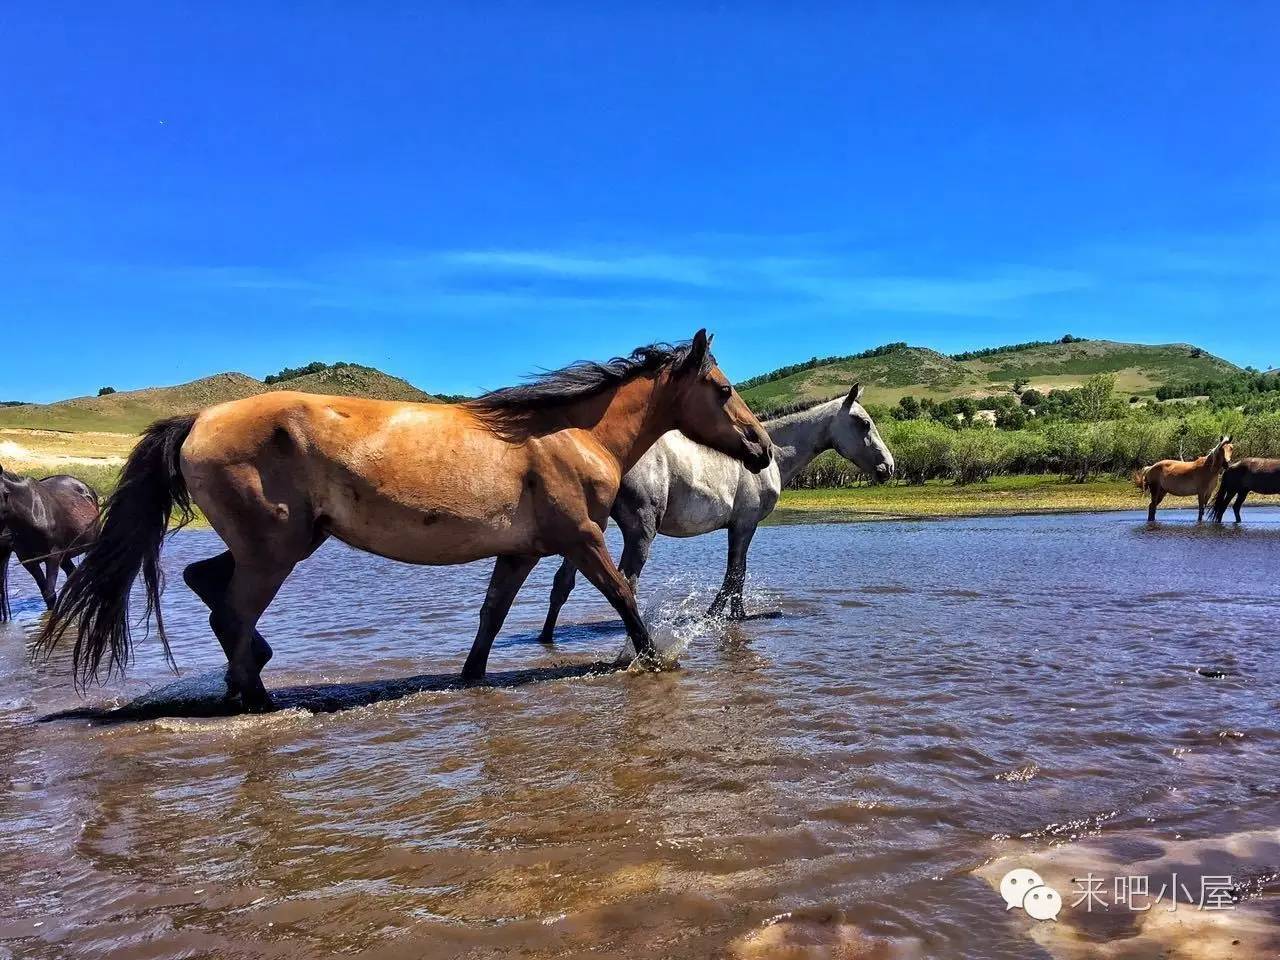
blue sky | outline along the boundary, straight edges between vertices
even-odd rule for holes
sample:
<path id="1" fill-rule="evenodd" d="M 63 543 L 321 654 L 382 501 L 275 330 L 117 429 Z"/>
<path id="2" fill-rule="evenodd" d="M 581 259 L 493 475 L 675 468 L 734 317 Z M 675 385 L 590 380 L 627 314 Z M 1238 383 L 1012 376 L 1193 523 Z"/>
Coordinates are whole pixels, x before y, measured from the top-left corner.
<path id="1" fill-rule="evenodd" d="M 948 351 L 1064 334 L 1197 343 L 1240 364 L 1280 365 L 1274 325 L 1280 311 L 1280 11 L 1274 4 L 774 3 L 231 3 L 212 4 L 9 4 L 0 22 L 0 324 L 10 327 L 0 397 L 47 401 L 112 385 L 121 389 L 180 381 L 231 368 L 257 375 L 315 359 L 369 362 L 434 391 L 465 392 L 506 384 L 526 372 L 711 328 L 724 369 L 740 379 L 789 362 L 903 340 Z"/>

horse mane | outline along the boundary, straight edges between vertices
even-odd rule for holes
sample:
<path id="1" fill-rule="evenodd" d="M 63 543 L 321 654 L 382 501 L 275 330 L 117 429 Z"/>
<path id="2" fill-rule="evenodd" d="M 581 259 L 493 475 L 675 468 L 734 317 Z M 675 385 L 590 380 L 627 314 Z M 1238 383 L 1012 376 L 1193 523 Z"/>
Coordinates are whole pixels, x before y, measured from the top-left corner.
<path id="1" fill-rule="evenodd" d="M 841 399 L 841 394 L 833 397 L 815 399 L 811 398 L 794 401 L 781 405 L 759 416 L 763 423 L 774 422 L 798 413 L 804 412 L 829 403 L 834 400 Z"/>
<path id="2" fill-rule="evenodd" d="M 541 372 L 530 377 L 523 383 L 491 391 L 461 404 L 497 432 L 507 434 L 513 422 L 524 417 L 591 397 L 637 376 L 679 366 L 687 359 L 692 345 L 687 342 L 678 344 L 657 343 L 639 347 L 624 357 L 616 357 L 603 362 L 579 361 L 559 369 Z M 715 362 L 708 351 L 703 362 L 703 373 Z"/>

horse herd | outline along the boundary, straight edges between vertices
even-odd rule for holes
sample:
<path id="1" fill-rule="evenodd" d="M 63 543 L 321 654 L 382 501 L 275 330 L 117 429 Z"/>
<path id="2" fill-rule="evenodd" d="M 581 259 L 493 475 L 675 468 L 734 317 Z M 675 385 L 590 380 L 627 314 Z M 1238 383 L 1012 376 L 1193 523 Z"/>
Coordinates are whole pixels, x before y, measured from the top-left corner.
<path id="1" fill-rule="evenodd" d="M 1154 522 L 1157 508 L 1167 494 L 1178 496 L 1196 496 L 1198 500 L 1198 522 L 1203 521 L 1206 509 L 1212 497 L 1211 514 L 1213 521 L 1221 523 L 1230 504 L 1237 523 L 1241 521 L 1241 507 L 1249 493 L 1280 494 L 1280 460 L 1254 457 L 1234 461 L 1232 440 L 1229 435 L 1221 438 L 1207 454 L 1193 461 L 1163 460 L 1133 474 L 1135 484 L 1150 495 L 1148 520 Z"/>
<path id="2" fill-rule="evenodd" d="M 711 338 L 702 329 L 684 346 L 652 345 L 603 363 L 582 362 L 459 404 L 426 404 L 283 392 L 267 393 L 156 422 L 145 431 L 124 465 L 118 486 L 101 511 L 94 491 L 71 476 L 26 480 L 0 470 L 0 618 L 9 617 L 4 575 L 12 551 L 33 576 L 50 611 L 36 646 L 47 653 L 68 631 L 74 635 L 73 670 L 78 685 L 126 667 L 133 653 L 128 598 L 138 574 L 166 657 L 172 660 L 160 608 L 160 548 L 175 519 L 183 526 L 199 507 L 228 550 L 187 566 L 183 578 L 210 610 L 209 622 L 227 657 L 227 695 L 252 712 L 271 706 L 260 673 L 273 653 L 256 624 L 294 567 L 332 536 L 358 549 L 410 563 L 444 565 L 496 558 L 462 677 L 468 683 L 483 680 L 490 648 L 522 584 L 541 557 L 561 555 L 542 639 L 552 643 L 556 619 L 580 571 L 620 614 L 639 663 L 656 664 L 658 653 L 636 606 L 635 588 L 656 534 L 686 538 L 725 528 L 729 532 L 727 573 L 708 613 L 742 618 L 747 553 L 758 524 L 773 511 L 783 487 L 818 454 L 833 449 L 878 481 L 893 477 L 894 461 L 854 386 L 846 396 L 801 407 L 761 424 L 737 394 L 710 353 Z M 1231 461 L 1229 436 L 1208 455 L 1192 463 L 1161 461 L 1134 477 L 1151 495 L 1150 519 L 1164 495 L 1199 495 L 1201 520 L 1214 482 L 1222 475 L 1213 514 L 1220 520 L 1233 496 L 1236 519 L 1247 492 L 1280 492 L 1280 461 Z M 611 515 L 624 536 L 619 568 L 606 549 L 604 531 Z M 60 595 L 55 588 L 59 568 L 70 575 Z"/>

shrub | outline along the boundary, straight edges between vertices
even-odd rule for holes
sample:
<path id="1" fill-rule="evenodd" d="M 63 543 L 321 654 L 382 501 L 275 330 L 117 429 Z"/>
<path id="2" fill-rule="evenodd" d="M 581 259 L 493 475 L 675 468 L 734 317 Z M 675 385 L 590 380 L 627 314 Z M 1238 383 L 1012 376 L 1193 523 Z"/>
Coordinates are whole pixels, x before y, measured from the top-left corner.
<path id="1" fill-rule="evenodd" d="M 951 447 L 957 432 L 931 419 L 889 423 L 884 432 L 884 439 L 894 457 L 898 475 L 908 483 L 917 484 L 946 475 Z"/>
<path id="2" fill-rule="evenodd" d="M 948 453 L 947 463 L 948 475 L 958 484 L 966 484 L 985 480 L 1003 471 L 1007 464 L 1009 448 L 1003 433 L 991 428 L 978 428 L 956 432 Z"/>

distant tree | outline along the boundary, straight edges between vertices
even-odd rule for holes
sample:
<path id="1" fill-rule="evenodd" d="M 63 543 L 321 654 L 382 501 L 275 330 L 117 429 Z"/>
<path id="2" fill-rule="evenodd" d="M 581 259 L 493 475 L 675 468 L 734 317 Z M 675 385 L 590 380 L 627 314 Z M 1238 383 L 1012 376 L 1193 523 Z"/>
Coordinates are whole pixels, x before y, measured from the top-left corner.
<path id="1" fill-rule="evenodd" d="M 1012 387 L 1012 392 L 1021 395 L 1028 384 L 1027 380 L 1023 378 L 1019 378 L 1014 380 Z"/>
<path id="2" fill-rule="evenodd" d="M 115 388 L 110 386 L 104 386 L 99 389 L 97 395 L 101 397 L 106 395 L 113 394 L 117 392 Z"/>
<path id="3" fill-rule="evenodd" d="M 1023 406 L 1032 408 L 1040 406 L 1044 400 L 1043 393 L 1031 387 L 1023 392 L 1020 399 Z"/>
<path id="4" fill-rule="evenodd" d="M 1026 426 L 1028 416 L 1023 407 L 1019 406 L 1013 406 L 996 410 L 996 426 L 1001 429 L 1008 430 L 1019 430 Z"/>
<path id="5" fill-rule="evenodd" d="M 1088 378 L 1077 391 L 1073 391 L 1077 417 L 1085 421 L 1098 421 L 1106 419 L 1114 412 L 1116 379 L 1114 375 L 1100 374 Z"/>
<path id="6" fill-rule="evenodd" d="M 1077 338 L 1070 334 L 1065 334 L 1058 342 L 1062 344 L 1068 344 L 1077 342 L 1082 338 Z"/>
<path id="7" fill-rule="evenodd" d="M 921 405 L 917 398 L 911 395 L 906 395 L 900 398 L 898 405 L 893 411 L 892 415 L 896 419 L 904 421 L 917 419 L 921 416 L 922 410 Z"/>
<path id="8" fill-rule="evenodd" d="M 1204 355 L 1203 349 L 1197 347 L 1193 347 L 1190 352 L 1190 356 L 1193 358 L 1198 358 Z"/>
<path id="9" fill-rule="evenodd" d="M 269 375 L 264 378 L 264 383 L 269 385 L 284 382 L 328 370 L 351 365 L 344 362 L 326 363 L 317 361 L 298 368 L 284 368 L 277 373 Z"/>

